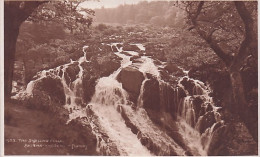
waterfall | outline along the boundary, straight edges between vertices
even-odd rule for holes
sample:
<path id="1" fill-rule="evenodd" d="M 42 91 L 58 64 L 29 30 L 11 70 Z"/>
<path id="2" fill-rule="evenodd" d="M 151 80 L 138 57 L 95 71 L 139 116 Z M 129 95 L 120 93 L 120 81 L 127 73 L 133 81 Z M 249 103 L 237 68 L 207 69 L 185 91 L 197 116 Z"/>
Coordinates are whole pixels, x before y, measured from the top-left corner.
<path id="1" fill-rule="evenodd" d="M 126 105 L 127 93 L 123 89 L 121 84 L 111 77 L 104 77 L 99 80 L 96 86 L 96 91 L 89 105 L 91 105 L 94 112 L 99 118 L 101 124 L 104 128 L 109 136 L 116 144 L 118 149 L 119 149 L 120 155 L 151 155 L 151 153 L 141 144 L 136 135 L 131 132 L 131 131 L 126 125 L 121 115 L 118 111 L 118 107 L 122 105 Z"/>
<path id="2" fill-rule="evenodd" d="M 189 78 L 186 75 L 184 78 L 180 79 L 178 85 L 184 90 L 187 95 L 184 99 L 178 106 L 178 114 L 179 124 L 182 136 L 187 140 L 191 140 L 193 142 L 189 142 L 190 147 L 198 151 L 199 154 L 203 155 L 207 155 L 207 153 L 213 134 L 215 130 L 214 129 L 217 124 L 223 125 L 225 121 L 221 120 L 220 114 L 218 112 L 219 107 L 215 107 L 212 97 L 209 96 L 210 91 L 211 92 L 209 87 L 205 86 L 203 82 Z M 209 124 L 204 132 L 200 133 L 200 128 L 203 127 L 202 121 L 209 121 L 209 119 L 205 118 L 209 112 L 213 112 L 215 121 L 213 124 Z M 196 98 L 199 98 L 202 102 L 196 106 L 194 106 L 194 102 Z M 191 83 L 189 85 L 182 83 L 184 79 Z M 192 92 L 190 92 L 188 88 L 192 88 Z"/>
<path id="3" fill-rule="evenodd" d="M 188 96 L 184 98 L 184 100 L 181 113 L 180 116 L 185 120 L 188 125 L 189 123 L 189 125 L 194 127 L 195 123 L 195 112 L 194 110 L 192 101 L 190 96 Z"/>
<path id="4" fill-rule="evenodd" d="M 69 111 L 69 118 L 67 123 L 75 119 L 80 119 L 81 125 L 90 124 L 93 133 L 97 139 L 97 144 L 96 148 L 99 153 L 103 155 L 144 155 L 148 156 L 155 155 L 187 155 L 187 151 L 191 152 L 194 155 L 207 155 L 207 151 L 215 127 L 217 123 L 222 123 L 220 114 L 217 112 L 218 108 L 214 106 L 213 99 L 209 96 L 210 90 L 203 82 L 184 77 L 193 83 L 187 84 L 182 83 L 184 78 L 180 79 L 177 87 L 172 87 L 161 79 L 159 68 L 154 64 L 154 60 L 150 57 L 146 56 L 139 56 L 137 64 L 132 62 L 129 58 L 138 56 L 138 52 L 131 51 L 127 52 L 129 55 L 124 54 L 122 47 L 118 48 L 118 43 L 111 43 L 111 48 L 117 56 L 121 58 L 121 67 L 108 76 L 100 78 L 96 81 L 95 91 L 93 96 L 88 104 L 84 104 L 83 97 L 83 76 L 84 72 L 83 63 L 91 62 L 86 59 L 88 46 L 83 47 L 84 55 L 77 60 L 57 67 L 53 69 L 45 70 L 38 72 L 34 79 L 27 86 L 26 90 L 19 92 L 16 97 L 32 96 L 36 83 L 46 77 L 58 78 L 62 84 L 65 95 L 65 101 L 64 108 Z M 143 106 L 145 87 L 146 82 L 152 79 L 159 82 L 159 94 L 160 100 L 158 105 L 161 109 L 155 112 L 161 113 L 166 116 L 160 117 L 167 123 L 172 121 L 176 122 L 174 118 L 177 113 L 177 129 L 175 131 L 180 134 L 189 150 L 185 150 L 185 147 L 176 142 L 174 138 L 168 134 L 165 130 L 153 122 L 145 108 Z M 123 87 L 122 83 L 118 82 L 116 78 L 122 69 L 129 66 L 134 67 L 144 74 L 145 78 L 142 82 L 137 100 L 136 108 L 131 101 L 130 103 L 128 92 Z M 206 128 L 204 132 L 199 131 L 201 121 L 203 121 L 203 116 L 207 114 L 206 108 L 215 114 L 216 123 Z M 77 74 L 74 80 L 68 79 L 68 71 L 72 65 L 78 68 Z M 204 102 L 199 106 L 194 102 L 197 97 Z M 134 44 L 139 47 L 140 51 L 145 51 L 145 47 L 141 44 Z M 180 95 L 182 89 L 187 96 L 182 98 Z M 199 113 L 197 107 L 205 112 Z M 190 84 L 193 85 L 191 89 L 187 89 Z"/>

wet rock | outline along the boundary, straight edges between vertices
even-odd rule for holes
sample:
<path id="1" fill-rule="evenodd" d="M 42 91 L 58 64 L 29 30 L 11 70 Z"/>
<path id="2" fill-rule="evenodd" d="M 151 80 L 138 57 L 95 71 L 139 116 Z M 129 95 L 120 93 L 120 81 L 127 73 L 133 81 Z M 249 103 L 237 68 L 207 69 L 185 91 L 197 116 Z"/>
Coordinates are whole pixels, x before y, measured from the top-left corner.
<path id="1" fill-rule="evenodd" d="M 143 102 L 143 107 L 149 109 L 155 110 L 156 111 L 160 111 L 160 93 L 159 82 L 155 79 L 151 79 L 147 80 L 144 84 Z"/>
<path id="2" fill-rule="evenodd" d="M 158 54 L 157 52 L 155 56 L 154 54 L 154 57 L 161 61 L 166 62 L 167 60 L 167 58 L 166 58 L 164 53 L 159 52 Z"/>
<path id="3" fill-rule="evenodd" d="M 93 62 L 93 69 L 94 67 L 96 71 L 97 69 L 103 78 L 103 76 L 108 76 L 113 72 L 117 70 L 121 65 L 120 60 L 120 58 L 114 54 L 108 54 L 104 56 L 98 56 L 92 60 Z"/>
<path id="4" fill-rule="evenodd" d="M 120 49 L 120 48 L 124 46 L 121 44 L 117 44 L 116 46 Z"/>
<path id="5" fill-rule="evenodd" d="M 211 104 L 207 104 L 206 111 L 207 112 L 214 110 L 213 109 L 212 105 Z"/>
<path id="6" fill-rule="evenodd" d="M 89 103 L 91 100 L 91 99 L 95 92 L 95 89 L 97 77 L 90 75 L 92 74 L 86 74 L 86 72 L 83 76 L 82 87 L 83 85 L 83 101 L 84 99 L 85 103 Z"/>
<path id="7" fill-rule="evenodd" d="M 84 155 L 89 154 L 89 155 L 93 154 L 98 154 L 98 152 L 96 150 L 97 141 L 96 137 L 92 132 L 92 130 L 90 124 L 87 124 L 85 119 L 83 118 L 78 118 L 69 122 L 66 126 L 67 127 L 61 127 L 65 130 L 59 129 L 57 129 L 56 138 L 60 139 L 66 142 L 67 143 L 73 144 L 75 145 L 74 149 L 73 150 L 72 148 L 70 153 L 76 155 Z M 87 149 L 82 148 L 80 149 L 76 147 L 76 145 L 80 145 L 85 146 Z M 57 127 L 60 125 L 56 126 Z"/>
<path id="8" fill-rule="evenodd" d="M 204 115 L 203 115 L 201 119 L 199 119 L 198 124 L 198 130 L 201 134 L 205 132 L 206 129 L 210 127 L 216 122 L 214 114 L 214 112 L 208 112 Z"/>
<path id="9" fill-rule="evenodd" d="M 118 52 L 117 47 L 114 45 L 112 45 L 111 48 L 113 52 Z"/>
<path id="10" fill-rule="evenodd" d="M 184 77 L 181 82 L 180 80 L 180 83 L 184 86 L 185 90 L 187 90 L 191 96 L 192 94 L 193 96 L 193 89 L 195 85 L 194 81 L 190 79 L 189 79 L 186 77 Z"/>
<path id="11" fill-rule="evenodd" d="M 67 76 L 66 79 L 67 77 L 66 82 L 67 82 L 69 78 L 70 82 L 71 82 L 75 81 L 80 70 L 78 64 L 78 62 L 75 62 L 75 63 L 71 65 L 66 68 L 65 72 Z"/>
<path id="12" fill-rule="evenodd" d="M 194 121 L 197 121 L 199 116 L 200 116 L 200 112 L 202 108 L 201 107 L 202 103 L 203 105 L 203 100 L 199 97 L 195 97 L 193 100 L 193 107 L 195 112 L 195 116 L 196 120 Z"/>
<path id="13" fill-rule="evenodd" d="M 123 107 L 119 110 L 121 111 L 121 115 L 125 122 L 126 126 L 130 128 L 133 133 L 136 134 L 140 131 L 130 120 L 127 116 Z"/>
<path id="14" fill-rule="evenodd" d="M 185 92 L 182 88 L 179 87 L 177 88 L 178 92 L 178 98 L 179 100 L 187 96 Z"/>
<path id="15" fill-rule="evenodd" d="M 160 109 L 161 107 L 163 111 L 170 113 L 172 117 L 176 120 L 177 118 L 178 100 L 176 99 L 178 99 L 176 93 L 175 95 L 176 91 L 168 84 L 162 83 L 160 85 Z"/>
<path id="16" fill-rule="evenodd" d="M 124 44 L 123 46 L 123 50 L 126 51 L 138 51 L 141 50 L 137 47 L 139 46 L 134 45 Z"/>
<path id="17" fill-rule="evenodd" d="M 165 69 L 161 68 L 159 68 L 160 75 L 163 81 L 164 79 L 164 81 L 169 83 L 173 86 L 176 86 L 178 83 L 178 77 L 175 77 L 175 76 L 168 73 Z"/>
<path id="18" fill-rule="evenodd" d="M 202 106 L 199 112 L 199 116 L 201 116 L 205 114 L 206 112 L 206 107 L 203 106 L 203 108 Z"/>
<path id="19" fill-rule="evenodd" d="M 181 69 L 176 65 L 172 63 L 168 63 L 165 67 L 166 70 L 170 73 L 171 73 L 176 76 L 184 76 L 185 75 L 183 71 L 181 70 L 183 69 Z"/>
<path id="20" fill-rule="evenodd" d="M 118 81 L 122 83 L 123 88 L 130 94 L 130 97 L 131 101 L 136 102 L 139 95 L 141 86 L 144 79 L 143 73 L 136 69 L 137 68 L 131 67 L 127 67 L 123 69 L 122 69 L 118 75 L 117 78 Z"/>
<path id="21" fill-rule="evenodd" d="M 141 58 L 139 57 L 141 56 L 134 56 L 130 58 L 130 61 L 135 62 L 137 58 L 138 59 Z"/>
<path id="22" fill-rule="evenodd" d="M 33 94 L 35 94 L 36 91 L 39 91 L 43 93 L 44 96 L 45 94 L 49 96 L 51 101 L 52 101 L 60 105 L 64 105 L 65 103 L 65 97 L 64 88 L 62 84 L 60 79 L 56 78 L 54 78 L 49 76 L 44 78 L 43 78 L 36 83 L 33 90 Z"/>

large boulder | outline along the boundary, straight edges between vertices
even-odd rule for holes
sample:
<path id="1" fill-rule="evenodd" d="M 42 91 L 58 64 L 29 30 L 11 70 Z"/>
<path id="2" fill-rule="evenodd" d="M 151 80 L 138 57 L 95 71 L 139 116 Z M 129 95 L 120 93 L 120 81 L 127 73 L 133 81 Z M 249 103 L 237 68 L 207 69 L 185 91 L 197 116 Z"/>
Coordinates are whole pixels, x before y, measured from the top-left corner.
<path id="1" fill-rule="evenodd" d="M 38 93 L 42 93 L 42 95 L 45 95 L 49 97 L 50 101 L 51 101 L 57 104 L 61 105 L 65 105 L 66 97 L 65 98 L 64 88 L 62 84 L 60 79 L 55 77 L 47 76 L 37 81 L 34 86 L 32 92 L 33 95 L 41 95 Z M 47 98 L 43 96 L 42 98 Z"/>
<path id="2" fill-rule="evenodd" d="M 156 111 L 160 111 L 160 92 L 159 83 L 156 79 L 152 78 L 144 82 L 143 100 L 143 107 L 147 109 L 151 109 Z"/>
<path id="3" fill-rule="evenodd" d="M 105 54 L 101 56 L 102 55 L 96 56 L 91 58 L 91 62 L 94 69 L 97 70 L 101 77 L 108 76 L 115 71 L 121 66 L 120 59 L 119 57 L 114 54 L 110 53 L 109 54 Z"/>
<path id="4" fill-rule="evenodd" d="M 141 73 L 138 69 L 128 66 L 130 67 L 123 68 L 120 72 L 117 77 L 117 80 L 122 83 L 124 89 L 128 92 L 130 96 L 130 100 L 134 102 L 136 102 L 138 97 L 140 93 L 140 89 L 143 81 L 144 80 L 144 76 L 142 72 Z"/>

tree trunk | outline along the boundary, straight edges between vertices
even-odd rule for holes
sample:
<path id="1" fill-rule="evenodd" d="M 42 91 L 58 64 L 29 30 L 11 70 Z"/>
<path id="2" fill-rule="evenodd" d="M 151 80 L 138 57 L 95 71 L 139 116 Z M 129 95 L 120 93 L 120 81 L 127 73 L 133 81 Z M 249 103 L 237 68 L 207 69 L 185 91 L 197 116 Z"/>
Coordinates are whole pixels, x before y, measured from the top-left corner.
<path id="1" fill-rule="evenodd" d="M 7 9 L 5 6 L 4 15 L 4 69 L 5 67 L 4 75 L 4 79 L 5 85 L 4 83 L 5 93 L 5 98 L 9 98 L 11 96 L 12 84 L 13 72 L 15 55 L 16 47 L 16 43 L 19 32 L 19 30 L 20 24 L 18 20 L 15 16 L 11 16 L 13 15 L 13 12 L 11 12 L 11 9 Z"/>
<path id="2" fill-rule="evenodd" d="M 4 95 L 5 99 L 9 99 L 11 95 L 12 85 L 13 75 L 14 61 L 15 59 L 16 43 L 19 32 L 19 28 L 22 23 L 28 18 L 35 8 L 36 8 L 41 4 L 45 2 L 20 2 L 22 1 L 16 2 L 6 1 L 4 4 L 4 89 Z"/>

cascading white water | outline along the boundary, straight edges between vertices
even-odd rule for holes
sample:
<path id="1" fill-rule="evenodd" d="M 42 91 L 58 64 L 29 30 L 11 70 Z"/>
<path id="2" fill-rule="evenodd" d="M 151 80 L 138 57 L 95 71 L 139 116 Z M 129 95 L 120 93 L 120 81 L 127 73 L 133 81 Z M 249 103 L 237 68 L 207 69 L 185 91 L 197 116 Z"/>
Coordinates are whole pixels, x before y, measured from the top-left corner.
<path id="1" fill-rule="evenodd" d="M 87 46 L 83 47 L 84 56 L 77 60 L 56 68 L 39 72 L 36 79 L 30 82 L 27 86 L 25 93 L 28 95 L 32 94 L 36 82 L 45 77 L 51 73 L 54 77 L 58 77 L 63 85 L 66 98 L 66 103 L 64 107 L 70 112 L 68 122 L 74 119 L 79 118 L 86 119 L 86 123 L 89 123 L 92 129 L 93 134 L 95 134 L 97 138 L 97 151 L 102 152 L 103 155 L 111 155 L 110 144 L 114 144 L 121 155 L 153 155 L 140 141 L 140 137 L 133 133 L 126 123 L 121 114 L 120 108 L 123 109 L 130 122 L 138 128 L 138 135 L 141 134 L 152 141 L 156 147 L 160 148 L 159 155 L 170 154 L 171 149 L 179 155 L 185 155 L 185 150 L 176 143 L 176 142 L 157 126 L 152 122 L 144 108 L 142 108 L 142 100 L 144 91 L 144 85 L 148 78 L 146 77 L 142 84 L 139 97 L 137 101 L 138 109 L 133 109 L 128 103 L 128 93 L 123 89 L 122 84 L 115 79 L 121 70 L 121 69 L 130 65 L 135 66 L 146 76 L 146 73 L 150 73 L 161 83 L 160 75 L 159 71 L 152 58 L 146 56 L 142 56 L 137 60 L 141 61 L 132 65 L 131 56 L 137 56 L 138 52 L 126 52 L 130 54 L 128 55 L 123 54 L 122 47 L 118 49 L 116 42 L 110 45 L 115 46 L 118 51 L 114 53 L 121 58 L 121 67 L 116 71 L 107 77 L 100 78 L 97 83 L 95 89 L 95 93 L 87 107 L 82 107 L 82 101 L 77 101 L 82 99 L 82 88 L 83 70 L 82 63 L 87 62 L 86 55 Z M 194 127 L 195 125 L 195 114 L 191 96 L 186 96 L 183 101 L 181 110 L 178 123 L 179 132 L 183 137 L 185 143 L 192 151 L 192 155 L 207 155 L 207 151 L 211 135 L 213 131 L 213 128 L 208 128 L 202 136 Z M 194 80 L 195 86 L 192 91 L 193 95 L 201 95 L 205 98 L 204 102 L 211 103 L 213 102 L 211 97 L 209 97 L 209 92 L 202 82 Z M 67 83 L 65 77 L 66 69 L 73 64 L 77 64 L 79 71 L 74 81 Z M 178 96 L 178 88 L 173 96 L 176 104 L 181 102 Z M 145 50 L 144 46 L 141 44 L 136 44 L 142 52 Z M 203 137 L 207 137 L 206 144 L 202 145 L 201 138 Z M 106 141 L 102 137 L 104 133 L 109 137 Z M 213 111 L 217 111 L 217 108 L 213 106 Z M 93 111 L 93 115 L 89 114 L 89 110 Z M 185 89 L 181 84 L 178 85 L 182 88 Z M 61 76 L 58 74 L 62 72 Z M 186 94 L 189 93 L 185 90 Z"/>
<path id="2" fill-rule="evenodd" d="M 213 101 L 212 97 L 209 96 L 210 91 L 209 87 L 205 86 L 203 82 L 186 77 L 185 78 L 190 80 L 194 82 L 194 86 L 192 90 L 192 97 L 189 93 L 181 83 L 179 83 L 183 80 L 180 80 L 178 84 L 185 92 L 187 96 L 184 99 L 179 105 L 178 108 L 179 118 L 178 116 L 179 122 L 180 132 L 184 138 L 184 139 L 192 141 L 193 142 L 188 142 L 188 145 L 190 145 L 190 148 L 196 148 L 193 150 L 197 150 L 200 155 L 207 155 L 208 148 L 210 143 L 213 132 L 213 129 L 218 122 L 221 122 L 222 125 L 224 123 L 221 119 L 220 115 L 217 111 L 219 107 L 215 107 Z M 195 114 L 194 105 L 193 103 L 194 97 L 198 97 L 199 95 L 199 98 L 203 100 L 202 106 L 200 107 L 207 107 L 204 105 L 210 105 L 214 114 L 216 121 L 212 126 L 206 129 L 204 133 L 200 134 L 198 130 L 199 130 L 199 126 L 201 121 L 203 117 L 203 115 L 199 117 L 197 121 L 195 119 Z"/>
<path id="3" fill-rule="evenodd" d="M 107 77 L 104 77 L 99 80 L 96 86 L 95 93 L 90 103 L 91 107 L 95 114 L 99 117 L 99 121 L 106 131 L 111 140 L 115 142 L 120 153 L 120 155 L 151 155 L 151 153 L 141 144 L 136 135 L 131 132 L 130 128 L 127 127 L 121 115 L 117 110 L 118 107 L 122 105 L 126 105 L 127 101 L 127 93 L 122 89 L 122 84 L 117 81 L 111 76 Z"/>
<path id="4" fill-rule="evenodd" d="M 191 96 L 188 96 L 184 98 L 183 106 L 182 106 L 183 108 L 181 112 L 181 116 L 184 120 L 185 118 L 186 124 L 187 122 L 190 126 L 194 126 L 195 124 L 195 112 L 193 107 L 193 103 L 190 101 L 192 101 L 190 97 Z"/>

